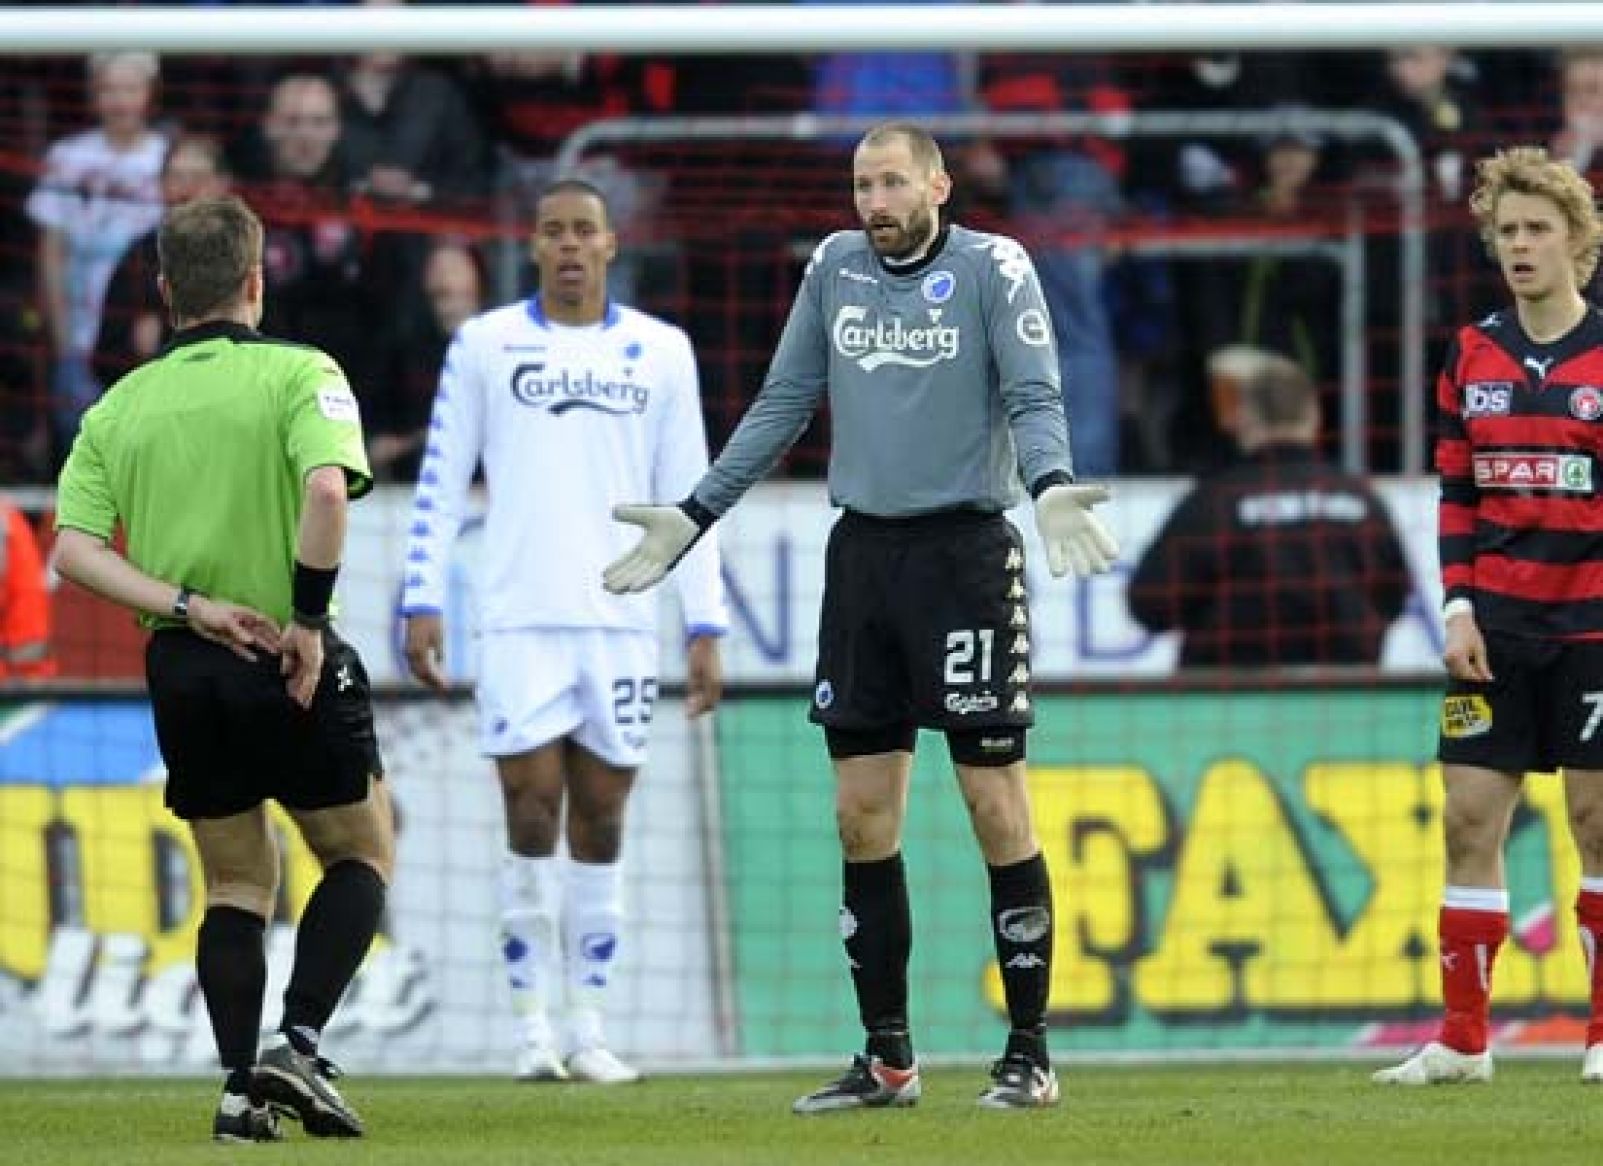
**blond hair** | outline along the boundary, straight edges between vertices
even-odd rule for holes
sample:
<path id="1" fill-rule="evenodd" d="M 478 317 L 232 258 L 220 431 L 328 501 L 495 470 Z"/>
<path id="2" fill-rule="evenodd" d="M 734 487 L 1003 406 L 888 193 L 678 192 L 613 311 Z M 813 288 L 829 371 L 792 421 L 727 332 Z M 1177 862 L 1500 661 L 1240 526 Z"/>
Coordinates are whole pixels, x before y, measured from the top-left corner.
<path id="1" fill-rule="evenodd" d="M 1592 187 L 1570 162 L 1551 158 L 1542 147 L 1524 146 L 1505 149 L 1479 161 L 1476 166 L 1478 184 L 1468 203 L 1489 253 L 1496 255 L 1496 211 L 1502 196 L 1512 193 L 1544 197 L 1553 203 L 1564 217 L 1579 248 L 1574 265 L 1578 285 L 1585 287 L 1596 270 L 1603 241 L 1603 221 L 1598 216 Z"/>

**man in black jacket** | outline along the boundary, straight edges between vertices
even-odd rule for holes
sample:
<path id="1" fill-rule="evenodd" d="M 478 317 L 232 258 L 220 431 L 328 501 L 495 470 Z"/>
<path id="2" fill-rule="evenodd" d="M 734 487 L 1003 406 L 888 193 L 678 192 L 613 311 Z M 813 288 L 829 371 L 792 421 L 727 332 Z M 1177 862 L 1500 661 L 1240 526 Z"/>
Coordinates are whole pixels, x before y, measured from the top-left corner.
<path id="1" fill-rule="evenodd" d="M 1236 465 L 1198 483 L 1178 505 L 1139 562 L 1127 595 L 1135 620 L 1152 632 L 1183 631 L 1181 667 L 1256 667 L 1377 663 L 1387 628 L 1399 614 L 1412 587 L 1405 556 L 1385 505 L 1364 480 L 1326 464 L 1315 450 L 1321 415 L 1315 388 L 1300 367 L 1284 357 L 1268 355 L 1242 387 L 1235 437 L 1244 456 Z"/>

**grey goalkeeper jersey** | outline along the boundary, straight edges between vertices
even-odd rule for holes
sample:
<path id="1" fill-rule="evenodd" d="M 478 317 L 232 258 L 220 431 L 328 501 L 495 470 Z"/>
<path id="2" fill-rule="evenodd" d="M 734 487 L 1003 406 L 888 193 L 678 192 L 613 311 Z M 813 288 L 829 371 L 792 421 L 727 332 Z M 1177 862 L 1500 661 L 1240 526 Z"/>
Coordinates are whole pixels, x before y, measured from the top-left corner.
<path id="1" fill-rule="evenodd" d="M 1053 332 L 1033 264 L 1019 242 L 953 225 L 937 239 L 930 254 L 901 274 L 885 267 L 861 230 L 839 232 L 822 241 L 811 259 L 760 393 L 721 453 L 693 492 L 697 501 L 720 516 L 769 470 L 802 433 L 827 388 L 831 411 L 830 495 L 834 504 L 877 517 L 910 516 L 958 508 L 1000 511 L 1020 501 L 1021 487 L 1052 471 L 1072 471 Z"/>

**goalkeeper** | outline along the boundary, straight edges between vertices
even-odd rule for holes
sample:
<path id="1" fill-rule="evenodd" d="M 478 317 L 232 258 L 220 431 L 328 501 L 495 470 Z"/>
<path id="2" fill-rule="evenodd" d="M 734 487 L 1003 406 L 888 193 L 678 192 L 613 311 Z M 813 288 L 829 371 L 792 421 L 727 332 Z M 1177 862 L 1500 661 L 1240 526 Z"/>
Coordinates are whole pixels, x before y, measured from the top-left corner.
<path id="1" fill-rule="evenodd" d="M 1051 323 L 1032 262 L 1017 241 L 940 221 L 952 185 L 935 140 L 915 124 L 887 123 L 867 132 L 854 151 L 852 186 L 862 230 L 833 233 L 812 256 L 760 394 L 717 461 L 681 504 L 618 507 L 615 516 L 645 530 L 636 548 L 605 571 L 606 588 L 622 594 L 649 588 L 765 473 L 800 435 L 827 389 L 832 416 L 831 499 L 844 510 L 829 539 L 812 720 L 822 725 L 836 776 L 836 808 L 844 859 L 840 924 L 867 1043 L 842 1076 L 794 1103 L 796 1113 L 913 1105 L 921 1092 L 906 1003 L 912 925 L 900 841 L 917 729 L 943 730 L 990 879 L 990 923 L 1011 1023 L 1005 1047 L 978 1102 L 994 1109 L 1053 1105 L 1060 1095 L 1044 1036 L 1054 931 L 1049 877 L 1030 813 L 1025 761 L 1026 731 L 1034 719 L 1029 692 L 1029 626 L 1023 541 L 1004 514 L 1027 484 L 1052 574 L 1104 572 L 1117 554 L 1116 544 L 1091 510 L 1109 495 L 1104 487 L 1074 485 Z"/>

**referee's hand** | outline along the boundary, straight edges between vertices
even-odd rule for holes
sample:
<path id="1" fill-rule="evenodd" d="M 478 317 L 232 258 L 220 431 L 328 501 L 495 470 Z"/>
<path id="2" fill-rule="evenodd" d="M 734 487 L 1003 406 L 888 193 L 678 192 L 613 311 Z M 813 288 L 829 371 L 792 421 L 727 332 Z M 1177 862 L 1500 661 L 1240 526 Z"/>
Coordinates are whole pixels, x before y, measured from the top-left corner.
<path id="1" fill-rule="evenodd" d="M 1081 485 L 1052 485 L 1041 492 L 1035 502 L 1036 525 L 1046 551 L 1049 569 L 1054 577 L 1063 577 L 1071 568 L 1078 577 L 1107 571 L 1117 557 L 1119 550 L 1117 542 L 1092 511 L 1093 507 L 1109 499 L 1110 491 L 1105 485 Z"/>
<path id="2" fill-rule="evenodd" d="M 604 588 L 612 594 L 629 594 L 645 591 L 659 582 L 696 541 L 702 531 L 680 505 L 617 505 L 611 511 L 615 520 L 641 527 L 644 533 L 634 549 L 608 566 L 603 573 Z"/>
<path id="3" fill-rule="evenodd" d="M 292 621 L 284 631 L 281 653 L 281 671 L 286 681 L 286 688 L 291 699 L 303 708 L 309 708 L 315 695 L 322 669 L 324 655 L 322 630 L 305 627 Z"/>
<path id="4" fill-rule="evenodd" d="M 280 651 L 281 641 L 280 629 L 274 620 L 262 613 L 248 607 L 195 594 L 191 597 L 189 613 L 189 628 L 203 638 L 224 646 L 245 660 L 255 661 L 257 649 L 275 655 Z"/>

